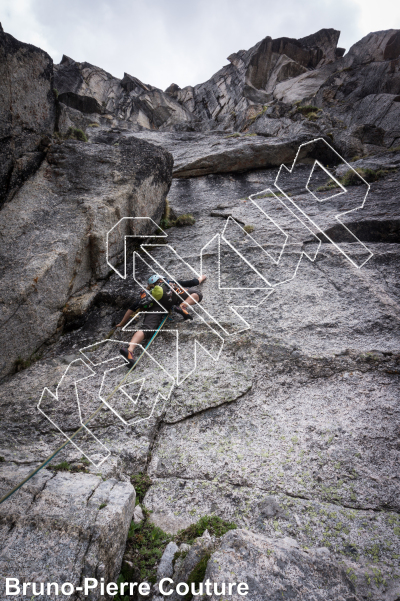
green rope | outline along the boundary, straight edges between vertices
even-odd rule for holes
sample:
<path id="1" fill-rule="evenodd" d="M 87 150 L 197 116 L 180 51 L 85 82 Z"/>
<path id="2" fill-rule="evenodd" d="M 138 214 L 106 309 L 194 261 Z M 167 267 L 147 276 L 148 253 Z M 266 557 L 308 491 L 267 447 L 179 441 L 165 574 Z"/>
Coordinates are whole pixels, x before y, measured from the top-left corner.
<path id="1" fill-rule="evenodd" d="M 103 408 L 103 404 L 101 404 L 99 408 L 92 414 L 84 424 L 80 426 L 78 430 L 72 434 L 70 438 L 65 442 L 41 464 L 16 486 L 0 499 L 0 505 L 18 490 L 45 466 L 63 449 L 79 434 L 85 427 Z M 129 370 L 122 380 L 106 398 L 104 402 L 108 402 L 125 381 L 129 375 L 136 366 L 157 335 L 168 318 L 168 313 L 163 319 L 160 325 L 153 335 L 149 342 L 134 364 Z"/>

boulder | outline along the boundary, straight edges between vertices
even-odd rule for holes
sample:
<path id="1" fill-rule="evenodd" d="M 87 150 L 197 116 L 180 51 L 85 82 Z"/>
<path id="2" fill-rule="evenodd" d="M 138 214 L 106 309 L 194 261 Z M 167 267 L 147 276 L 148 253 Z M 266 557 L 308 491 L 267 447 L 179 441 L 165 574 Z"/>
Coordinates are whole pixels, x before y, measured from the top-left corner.
<path id="1" fill-rule="evenodd" d="M 35 173 L 44 157 L 43 149 L 48 143 L 40 144 L 53 133 L 56 115 L 53 88 L 53 61 L 47 53 L 34 46 L 20 42 L 10 35 L 0 30 L 0 154 L 1 158 L 0 171 L 0 206 L 11 199 L 22 183 Z"/>
<path id="2" fill-rule="evenodd" d="M 195 540 L 187 552 L 185 557 L 179 557 L 174 567 L 175 567 L 172 578 L 175 584 L 182 582 L 187 582 L 191 574 L 201 560 L 210 555 L 216 546 L 216 541 L 210 535 L 206 529 L 202 536 L 195 539 Z M 178 601 L 180 597 L 175 591 L 170 597 L 172 601 Z"/>
<path id="3" fill-rule="evenodd" d="M 197 133 L 142 132 L 131 134 L 138 138 L 146 140 L 171 152 L 174 158 L 174 178 L 180 178 L 195 177 L 213 173 L 239 172 L 275 166 L 293 161 L 300 144 L 314 139 L 316 135 L 315 129 L 303 127 L 289 122 L 283 130 L 287 136 L 283 137 L 273 136 L 267 137 L 253 133 L 245 134 Z M 313 155 L 317 148 L 311 145 L 304 148 L 302 158 Z"/>
<path id="4" fill-rule="evenodd" d="M 36 582 L 38 587 L 43 583 L 56 582 L 60 588 L 64 582 L 70 582 L 74 587 L 81 586 L 84 577 L 104 578 L 106 582 L 115 582 L 119 574 L 127 535 L 135 504 L 135 492 L 131 484 L 113 479 L 104 480 L 93 474 L 74 474 L 66 472 L 52 472 L 46 469 L 40 472 L 9 500 L 0 505 L 0 538 L 2 550 L 0 557 L 0 568 L 3 574 L 23 582 Z M 20 482 L 30 471 L 25 467 L 0 467 L 0 496 Z M 99 587 L 86 597 L 94 601 L 102 598 Z M 1 594 L 5 599 L 5 578 L 0 582 Z M 46 595 L 42 598 L 51 598 Z"/>
<path id="5" fill-rule="evenodd" d="M 174 555 L 179 549 L 175 542 L 169 542 L 162 556 L 159 564 L 157 570 L 157 579 L 158 581 L 163 578 L 172 576 L 174 571 L 173 565 Z"/>
<path id="6" fill-rule="evenodd" d="M 228 595 L 235 600 L 241 599 L 245 590 L 252 601 L 274 601 L 280 597 L 307 601 L 312 598 L 318 601 L 356 601 L 355 587 L 344 566 L 340 566 L 331 556 L 328 549 L 312 549 L 302 550 L 296 542 L 289 538 L 274 540 L 243 530 L 233 530 L 224 535 L 221 540 L 219 549 L 212 555 L 208 563 L 203 583 L 210 580 L 213 594 L 209 598 L 215 601 L 222 595 Z M 228 592 L 228 583 L 247 584 L 247 589 L 242 589 L 239 594 L 235 585 L 232 596 Z M 224 582 L 225 591 L 221 590 Z"/>
<path id="7" fill-rule="evenodd" d="M 39 170 L 1 211 L 0 220 L 3 234 L 0 249 L 2 274 L 0 290 L 3 330 L 1 375 L 10 371 L 18 357 L 26 359 L 33 353 L 62 326 L 64 315 L 81 311 L 90 304 L 92 296 L 81 298 L 96 281 L 104 279 L 111 271 L 106 261 L 106 234 L 122 217 L 147 216 L 158 222 L 162 216 L 166 194 L 171 184 L 172 158 L 167 152 L 135 138 L 121 140 L 118 144 L 90 144 L 72 140 L 53 144 Z M 112 248 L 111 259 L 123 250 L 123 231 Z M 151 233 L 155 226 L 147 221 L 143 233 Z M 68 304 L 71 298 L 80 295 L 81 299 Z M 126 235 L 130 229 L 126 221 Z"/>
<path id="8" fill-rule="evenodd" d="M 390 61 L 398 59 L 400 52 L 400 31 L 395 29 L 383 30 L 385 31 L 372 32 L 366 35 L 352 46 L 346 56 L 346 66 L 352 66 L 377 62 Z"/>
<path id="9" fill-rule="evenodd" d="M 289 78 L 277 84 L 274 89 L 273 93 L 275 98 L 279 101 L 291 104 L 304 100 L 306 105 L 306 101 L 316 95 L 320 88 L 324 84 L 335 69 L 335 65 L 328 65 L 322 68 L 312 71 L 308 71 L 295 77 Z"/>

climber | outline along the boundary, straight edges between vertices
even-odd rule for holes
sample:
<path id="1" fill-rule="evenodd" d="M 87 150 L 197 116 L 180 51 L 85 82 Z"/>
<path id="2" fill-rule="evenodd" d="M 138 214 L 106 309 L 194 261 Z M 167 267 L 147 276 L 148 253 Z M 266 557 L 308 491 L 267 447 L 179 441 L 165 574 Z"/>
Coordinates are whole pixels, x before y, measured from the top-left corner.
<path id="1" fill-rule="evenodd" d="M 135 362 L 133 355 L 135 347 L 157 330 L 162 322 L 164 316 L 163 309 L 169 311 L 174 311 L 182 316 L 185 320 L 193 318 L 187 310 L 187 305 L 193 305 L 201 302 L 203 295 L 198 289 L 193 287 L 199 285 L 206 279 L 205 275 L 189 280 L 169 280 L 157 274 L 155 274 L 149 277 L 147 287 L 151 294 L 142 291 L 138 300 L 128 309 L 120 323 L 116 325 L 116 328 L 122 328 L 134 315 L 137 311 L 144 312 L 148 311 L 144 318 L 141 330 L 135 332 L 127 349 L 123 347 L 119 350 L 127 361 L 131 368 Z"/>

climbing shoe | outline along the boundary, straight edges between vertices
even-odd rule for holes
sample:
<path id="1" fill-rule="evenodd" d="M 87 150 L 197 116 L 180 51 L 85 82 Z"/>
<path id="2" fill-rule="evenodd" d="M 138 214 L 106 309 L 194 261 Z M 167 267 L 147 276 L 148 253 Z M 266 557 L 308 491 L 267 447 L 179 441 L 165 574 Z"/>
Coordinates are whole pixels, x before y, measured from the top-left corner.
<path id="1" fill-rule="evenodd" d="M 135 362 L 134 358 L 132 354 L 127 348 L 124 347 L 119 350 L 119 351 L 122 356 L 127 360 L 129 367 L 133 367 L 135 363 Z"/>
<path id="2" fill-rule="evenodd" d="M 193 316 L 185 309 L 184 309 L 179 306 L 175 305 L 174 307 L 174 311 L 182 316 L 184 320 L 190 319 L 188 320 L 193 320 Z"/>

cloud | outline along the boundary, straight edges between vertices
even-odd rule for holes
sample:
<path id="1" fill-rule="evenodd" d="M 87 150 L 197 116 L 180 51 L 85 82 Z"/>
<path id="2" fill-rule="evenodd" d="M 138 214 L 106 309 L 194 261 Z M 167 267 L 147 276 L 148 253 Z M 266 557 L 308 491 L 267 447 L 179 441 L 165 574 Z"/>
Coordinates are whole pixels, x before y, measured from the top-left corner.
<path id="1" fill-rule="evenodd" d="M 373 17 L 367 14 L 365 2 L 360 0 L 304 0 L 300 3 L 296 0 L 204 0 L 154 0 L 150 3 L 143 0 L 56 0 L 1 0 L 3 28 L 22 41 L 38 45 L 48 52 L 57 63 L 64 53 L 76 60 L 90 62 L 121 78 L 125 71 L 148 83 L 164 89 L 173 82 L 181 86 L 194 85 L 207 79 L 227 62 L 226 57 L 233 52 L 251 47 L 266 36 L 277 37 L 283 36 L 299 38 L 310 34 L 324 27 L 340 29 L 342 33 L 339 44 L 347 48 L 375 27 Z M 387 18 L 380 14 L 380 28 L 394 27 L 392 6 Z M 370 14 L 382 13 L 382 0 L 377 8 L 370 3 L 374 11 Z"/>
<path id="2" fill-rule="evenodd" d="M 45 50 L 52 56 L 57 53 L 57 46 L 50 45 L 46 29 L 36 17 L 32 7 L 32 0 L 0 0 L 1 18 L 4 31 L 11 34 L 19 40 L 25 42 L 30 43 Z"/>
<path id="3" fill-rule="evenodd" d="M 391 0 L 381 0 L 378 2 L 370 0 L 353 0 L 360 10 L 359 25 L 360 29 L 363 31 L 363 36 L 372 31 L 377 31 L 395 28 L 400 28 L 400 4 Z"/>

